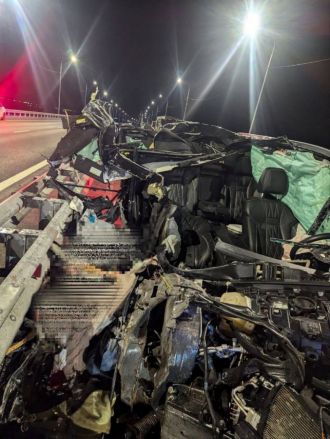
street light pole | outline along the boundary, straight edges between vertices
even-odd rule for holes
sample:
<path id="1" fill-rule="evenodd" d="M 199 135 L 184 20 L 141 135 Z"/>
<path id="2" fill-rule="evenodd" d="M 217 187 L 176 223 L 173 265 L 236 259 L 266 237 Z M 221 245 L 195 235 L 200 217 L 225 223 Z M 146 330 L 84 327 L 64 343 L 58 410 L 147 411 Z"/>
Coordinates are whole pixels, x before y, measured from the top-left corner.
<path id="1" fill-rule="evenodd" d="M 167 115 L 169 101 L 169 97 L 166 102 L 165 113 L 165 118 Z"/>
<path id="2" fill-rule="evenodd" d="M 268 74 L 272 60 L 275 50 L 275 41 L 274 39 L 273 46 L 269 59 L 266 70 L 264 76 L 263 82 L 261 87 L 256 105 L 252 119 L 250 125 L 249 129 L 249 133 L 251 133 L 255 120 L 258 109 L 263 92 L 264 88 L 268 75 Z"/>
<path id="3" fill-rule="evenodd" d="M 60 114 L 61 100 L 61 91 L 62 85 L 63 67 L 63 61 L 62 59 L 60 64 L 59 79 L 59 83 L 58 102 L 58 114 Z M 71 53 L 70 60 L 72 64 L 76 64 L 78 61 L 78 59 L 76 55 Z"/>
<path id="4" fill-rule="evenodd" d="M 189 87 L 187 92 L 185 106 L 184 110 L 183 119 L 185 121 L 187 110 L 188 104 L 190 93 L 190 87 Z"/>
<path id="5" fill-rule="evenodd" d="M 87 92 L 88 94 L 87 80 L 85 83 L 85 91 L 84 104 L 86 107 L 87 101 Z"/>
<path id="6" fill-rule="evenodd" d="M 156 108 L 156 120 L 158 116 L 158 109 L 159 111 L 158 102 L 161 102 L 160 108 L 161 106 L 162 108 L 162 102 L 161 101 L 163 97 L 164 96 L 160 93 L 158 96 Z"/>
<path id="7" fill-rule="evenodd" d="M 62 78 L 63 64 L 62 59 L 60 64 L 59 79 L 59 84 L 58 101 L 58 114 L 60 114 L 61 98 L 61 94 Z"/>
<path id="8" fill-rule="evenodd" d="M 190 93 L 190 86 L 188 86 L 187 94 L 186 97 L 184 110 L 183 115 L 183 120 L 185 120 L 188 106 L 189 99 Z M 179 76 L 176 81 L 177 85 L 183 85 L 183 81 L 182 77 Z"/>

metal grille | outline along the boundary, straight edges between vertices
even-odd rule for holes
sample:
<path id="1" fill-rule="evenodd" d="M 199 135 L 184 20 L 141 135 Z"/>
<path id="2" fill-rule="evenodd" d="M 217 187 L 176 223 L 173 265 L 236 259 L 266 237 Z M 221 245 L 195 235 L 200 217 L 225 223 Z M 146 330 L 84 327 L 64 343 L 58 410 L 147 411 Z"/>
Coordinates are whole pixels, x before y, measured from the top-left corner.
<path id="1" fill-rule="evenodd" d="M 300 401 L 299 396 L 289 389 L 285 387 L 281 387 L 274 398 L 265 427 L 263 437 L 265 439 L 301 439 L 305 438 L 312 439 L 321 438 L 321 431 L 319 423 L 308 413 Z"/>

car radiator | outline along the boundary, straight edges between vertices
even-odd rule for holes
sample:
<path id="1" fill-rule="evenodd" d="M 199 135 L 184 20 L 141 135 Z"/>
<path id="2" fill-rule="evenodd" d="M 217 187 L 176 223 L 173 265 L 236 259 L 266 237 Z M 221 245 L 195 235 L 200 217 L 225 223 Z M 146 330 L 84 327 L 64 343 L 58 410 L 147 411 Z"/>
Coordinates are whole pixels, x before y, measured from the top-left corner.
<path id="1" fill-rule="evenodd" d="M 283 386 L 278 391 L 270 407 L 263 434 L 263 439 L 284 439 L 320 438 L 322 437 L 320 425 L 309 413 L 305 407 L 300 396 L 288 388 Z"/>

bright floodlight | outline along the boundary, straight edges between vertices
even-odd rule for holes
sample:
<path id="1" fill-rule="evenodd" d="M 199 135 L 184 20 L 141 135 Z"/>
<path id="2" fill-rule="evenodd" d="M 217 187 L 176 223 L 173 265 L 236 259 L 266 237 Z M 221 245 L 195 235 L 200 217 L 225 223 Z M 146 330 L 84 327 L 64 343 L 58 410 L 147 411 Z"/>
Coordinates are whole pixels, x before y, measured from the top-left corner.
<path id="1" fill-rule="evenodd" d="M 159 98 L 162 99 L 163 95 L 161 94 L 159 94 Z"/>
<path id="2" fill-rule="evenodd" d="M 249 12 L 245 18 L 244 23 L 244 35 L 251 38 L 255 37 L 258 32 L 259 32 L 260 28 L 260 16 L 258 13 L 254 12 Z"/>
<path id="3" fill-rule="evenodd" d="M 103 94 L 106 98 L 108 96 L 108 92 L 105 90 L 103 93 Z"/>
<path id="4" fill-rule="evenodd" d="M 118 105 L 119 104 L 115 103 L 115 107 L 118 107 Z"/>
<path id="5" fill-rule="evenodd" d="M 75 64 L 78 62 L 78 59 L 76 55 L 75 54 L 71 54 L 70 57 L 70 61 Z"/>
<path id="6" fill-rule="evenodd" d="M 155 101 L 152 100 L 151 103 L 151 105 L 155 105 Z"/>
<path id="7" fill-rule="evenodd" d="M 181 84 L 182 82 L 182 78 L 180 77 L 178 77 L 176 82 L 178 83 L 176 84 Z"/>
<path id="8" fill-rule="evenodd" d="M 94 80 L 93 83 L 93 85 L 97 86 L 96 85 L 98 84 L 96 80 Z"/>

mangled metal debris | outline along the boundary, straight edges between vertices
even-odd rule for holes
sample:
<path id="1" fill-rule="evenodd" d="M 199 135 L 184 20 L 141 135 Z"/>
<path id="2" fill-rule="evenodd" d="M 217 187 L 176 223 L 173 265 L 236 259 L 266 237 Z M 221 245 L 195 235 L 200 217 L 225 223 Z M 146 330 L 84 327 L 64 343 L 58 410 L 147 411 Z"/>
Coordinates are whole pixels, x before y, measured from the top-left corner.
<path id="1" fill-rule="evenodd" d="M 275 139 L 239 135 L 219 127 L 193 122 L 173 121 L 154 133 L 149 129 L 113 123 L 107 104 L 95 101 L 86 107 L 50 158 L 50 171 L 42 183 L 61 198 L 60 207 L 41 196 L 19 195 L 7 203 L 13 214 L 2 214 L 4 228 L 0 230 L 2 275 L 7 277 L 0 289 L 17 288 L 7 299 L 6 318 L 20 306 L 20 299 L 28 299 L 11 331 L 4 324 L 0 328 L 0 337 L 7 336 L 0 376 L 0 429 L 3 437 L 14 437 L 19 429 L 32 437 L 99 437 L 110 432 L 110 437 L 164 438 L 322 438 L 330 433 L 329 347 L 330 343 L 329 315 L 330 311 L 328 186 L 330 182 L 329 150 L 281 138 Z M 45 231 L 12 230 L 21 209 L 40 208 L 40 224 Z M 37 249 L 41 233 L 49 235 L 42 251 Z M 34 252 L 29 267 L 23 263 Z M 29 272 L 18 279 L 23 266 Z M 65 209 L 65 218 L 54 228 Z M 15 274 L 17 287 L 10 282 Z"/>

